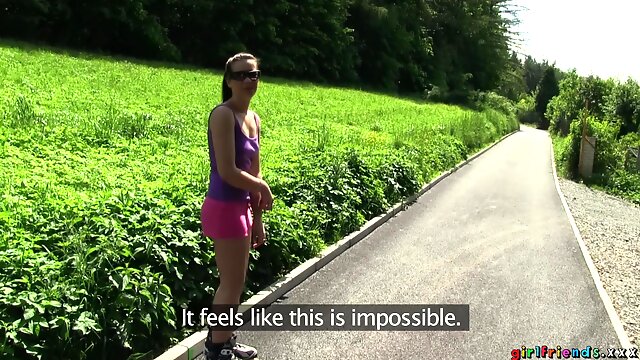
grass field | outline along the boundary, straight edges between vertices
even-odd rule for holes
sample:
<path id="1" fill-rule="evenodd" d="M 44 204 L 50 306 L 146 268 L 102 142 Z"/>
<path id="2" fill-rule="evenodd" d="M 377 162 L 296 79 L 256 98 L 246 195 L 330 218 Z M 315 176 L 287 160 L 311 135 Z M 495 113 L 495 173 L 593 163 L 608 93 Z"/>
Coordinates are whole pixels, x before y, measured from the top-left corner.
<path id="1" fill-rule="evenodd" d="M 220 101 L 221 73 L 203 70 L 154 66 L 112 59 L 70 55 L 7 43 L 0 48 L 0 194 L 0 350 L 17 358 L 57 353 L 60 359 L 125 358 L 134 353 L 158 354 L 194 329 L 180 329 L 178 309 L 206 306 L 218 282 L 211 243 L 200 235 L 199 210 L 208 182 L 206 123 L 210 109 Z M 493 110 L 477 112 L 452 106 L 429 104 L 354 90 L 320 86 L 264 77 L 251 107 L 263 118 L 262 147 L 262 169 L 276 197 L 273 211 L 264 216 L 271 245 L 252 252 L 247 297 L 372 218 L 481 147 L 518 128 L 515 119 Z"/>

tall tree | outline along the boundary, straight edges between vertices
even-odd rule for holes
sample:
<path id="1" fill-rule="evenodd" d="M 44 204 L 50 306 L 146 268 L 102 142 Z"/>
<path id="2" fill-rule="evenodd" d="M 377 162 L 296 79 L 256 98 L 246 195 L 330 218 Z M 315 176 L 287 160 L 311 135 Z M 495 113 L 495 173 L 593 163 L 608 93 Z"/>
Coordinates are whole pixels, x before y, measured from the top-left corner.
<path id="1" fill-rule="evenodd" d="M 545 71 L 539 85 L 537 96 L 536 95 L 535 109 L 539 116 L 540 120 L 539 128 L 547 130 L 550 123 L 546 113 L 547 113 L 547 106 L 552 98 L 559 94 L 559 87 L 554 68 L 548 67 Z"/>
<path id="2" fill-rule="evenodd" d="M 530 56 L 527 56 L 524 61 L 524 80 L 526 84 L 528 93 L 533 94 L 537 89 L 545 73 L 546 69 L 550 67 L 550 66 L 547 60 L 539 62 Z"/>
<path id="3" fill-rule="evenodd" d="M 515 52 L 513 52 L 507 64 L 501 74 L 501 79 L 497 91 L 499 94 L 515 102 L 518 101 L 523 94 L 527 93 L 527 89 L 524 77 L 525 74 L 523 66 Z"/>

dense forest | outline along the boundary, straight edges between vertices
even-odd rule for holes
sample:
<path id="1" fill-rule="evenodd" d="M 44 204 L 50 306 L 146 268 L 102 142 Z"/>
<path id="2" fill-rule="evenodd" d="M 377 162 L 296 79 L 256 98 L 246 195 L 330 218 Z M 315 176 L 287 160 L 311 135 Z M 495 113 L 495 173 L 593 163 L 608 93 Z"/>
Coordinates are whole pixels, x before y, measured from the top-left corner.
<path id="1" fill-rule="evenodd" d="M 531 77 L 525 78 L 518 71 L 523 66 L 509 48 L 515 37 L 510 28 L 516 20 L 517 9 L 506 0 L 434 0 L 430 1 L 310 0 L 303 2 L 282 0 L 261 2 L 250 0 L 218 1 L 192 0 L 123 0 L 84 2 L 73 0 L 12 0 L 0 9 L 0 36 L 64 47 L 164 61 L 178 62 L 220 69 L 229 56 L 240 51 L 250 51 L 260 58 L 262 67 L 268 75 L 402 93 L 419 93 L 438 100 L 466 101 L 472 92 L 496 90 L 515 101 L 525 87 L 531 88 L 535 80 Z"/>

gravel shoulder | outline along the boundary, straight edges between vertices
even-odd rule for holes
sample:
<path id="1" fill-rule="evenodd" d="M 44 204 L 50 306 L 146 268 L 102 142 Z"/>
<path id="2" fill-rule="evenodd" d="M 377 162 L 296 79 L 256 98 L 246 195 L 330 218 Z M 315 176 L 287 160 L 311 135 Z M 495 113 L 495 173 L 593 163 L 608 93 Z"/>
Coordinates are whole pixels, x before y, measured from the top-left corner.
<path id="1" fill-rule="evenodd" d="M 592 189 L 584 185 L 564 179 L 559 179 L 560 186 L 585 243 L 602 280 L 603 285 L 609 296 L 633 345 L 640 347 L 640 207 L 632 203 L 610 195 L 602 191 Z"/>

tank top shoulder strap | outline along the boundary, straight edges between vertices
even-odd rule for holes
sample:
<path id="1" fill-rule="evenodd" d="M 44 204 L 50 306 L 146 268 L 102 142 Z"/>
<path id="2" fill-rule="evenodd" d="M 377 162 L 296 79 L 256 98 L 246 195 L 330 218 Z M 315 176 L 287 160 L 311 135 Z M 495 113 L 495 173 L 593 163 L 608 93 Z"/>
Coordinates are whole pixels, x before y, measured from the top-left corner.
<path id="1" fill-rule="evenodd" d="M 260 119 L 258 115 L 254 112 L 253 111 L 254 119 L 255 122 L 256 124 L 258 132 L 260 129 Z"/>
<path id="2" fill-rule="evenodd" d="M 257 130 L 257 134 L 258 142 L 260 139 L 260 130 L 261 128 L 260 123 L 260 119 L 258 115 L 254 112 L 253 113 L 254 121 L 255 121 Z"/>

